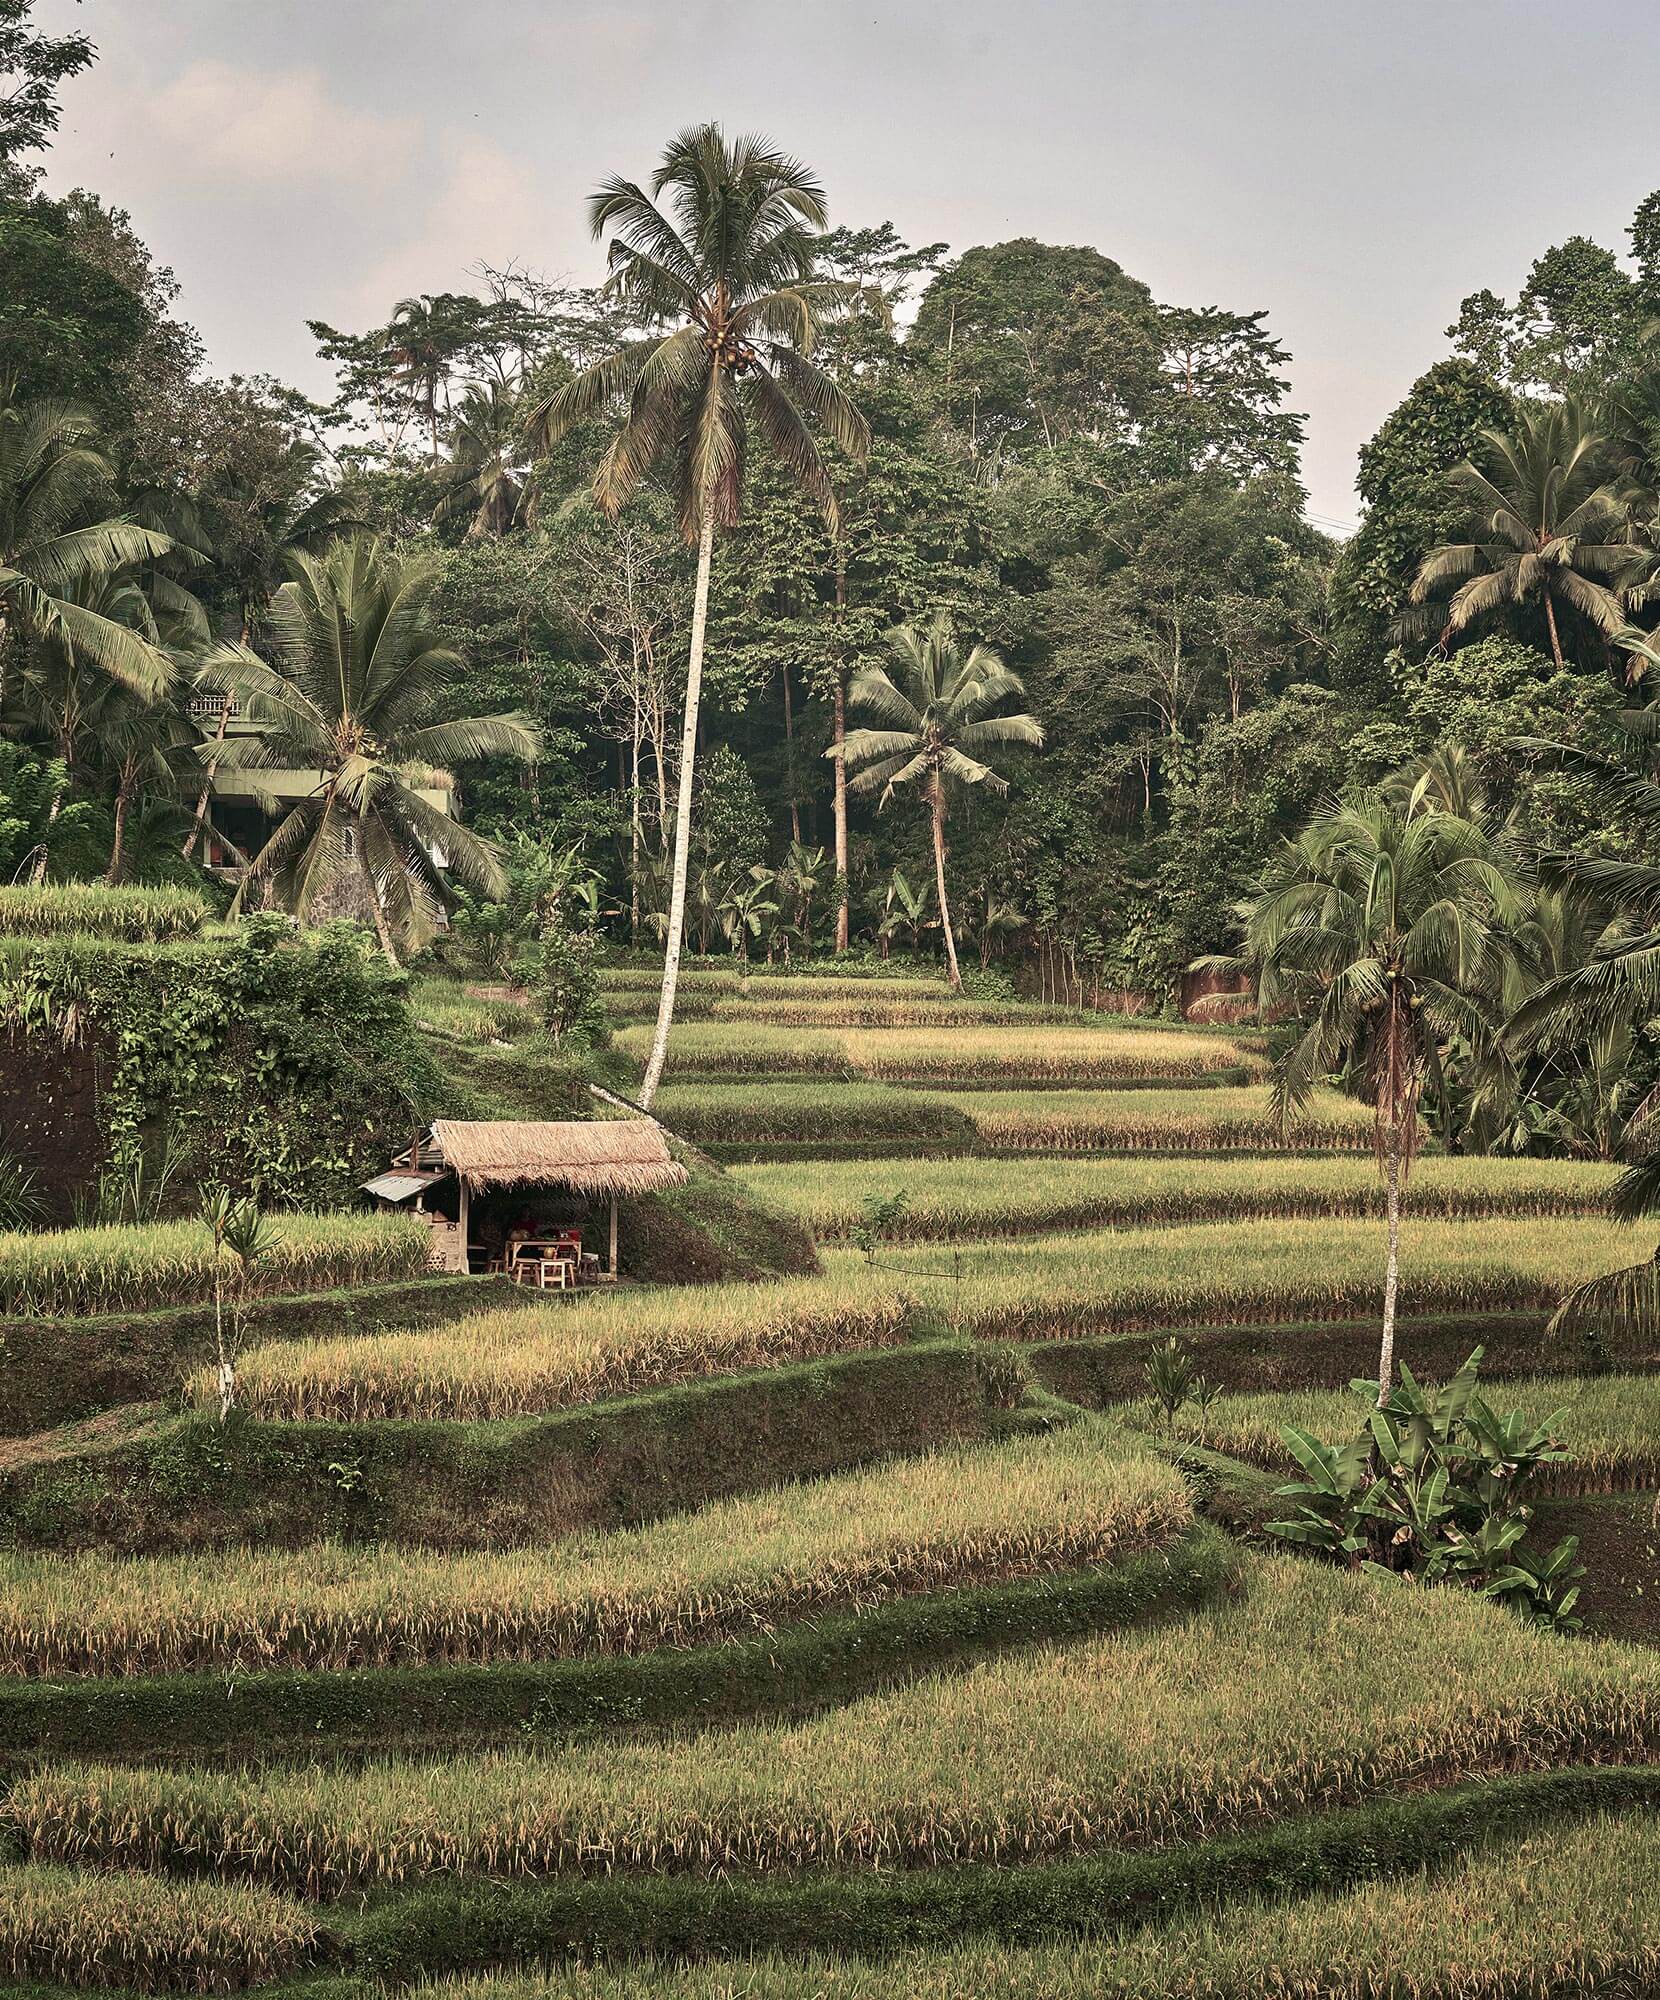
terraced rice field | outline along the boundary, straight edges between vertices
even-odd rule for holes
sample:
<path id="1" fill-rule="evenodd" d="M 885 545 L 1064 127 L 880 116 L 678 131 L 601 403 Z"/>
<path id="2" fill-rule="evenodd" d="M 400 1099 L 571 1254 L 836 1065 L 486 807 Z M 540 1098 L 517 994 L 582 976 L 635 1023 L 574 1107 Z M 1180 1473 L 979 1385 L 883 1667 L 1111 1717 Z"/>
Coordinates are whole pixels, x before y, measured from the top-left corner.
<path id="1" fill-rule="evenodd" d="M 796 1216 L 822 1241 L 842 1240 L 860 1222 L 869 1203 L 903 1195 L 908 1205 L 885 1229 L 893 1239 L 969 1238 L 1112 1224 L 1128 1227 L 1252 1216 L 1326 1218 L 1383 1215 L 1383 1191 L 1372 1159 L 1257 1160 L 1162 1157 L 1101 1162 L 1087 1159 L 1035 1159 L 1015 1165 L 1000 1159 L 808 1162 L 740 1168 L 743 1181 L 767 1203 Z M 1593 1163 L 1504 1159 L 1425 1159 L 1417 1163 L 1406 1187 L 1405 1210 L 1414 1217 L 1463 1218 L 1591 1214 L 1604 1207 L 1618 1170 Z"/>
<path id="2" fill-rule="evenodd" d="M 1639 1648 L 1542 1638 L 1493 1605 L 1277 1557 L 1254 1560 L 1243 1595 L 1217 1610 L 1122 1634 L 1019 1652 L 799 1723 L 744 1727 L 683 1742 L 617 1743 L 432 1762 L 236 1773 L 60 1764 L 22 1777 L 0 1804 L 0 1822 L 37 1860 L 196 1873 L 207 1856 L 218 1875 L 317 1897 L 430 1875 L 902 1866 L 1025 1861 L 1218 1836 L 1281 1816 L 1361 1801 L 1397 1785 L 1445 1785 L 1486 1772 L 1660 1756 L 1660 1657 Z"/>
<path id="3" fill-rule="evenodd" d="M 212 1557 L 132 1559 L 0 1555 L 0 1674 L 134 1674 L 306 1667 L 336 1670 L 507 1659 L 569 1658 L 698 1645 L 942 1588 L 1078 1570 L 1163 1546 L 1193 1522 L 1192 1498 L 1178 1472 L 1138 1442 L 1092 1425 L 997 1445 L 961 1448 L 872 1470 L 745 1496 L 635 1530 L 570 1539 L 551 1548 L 447 1556 L 414 1549 L 357 1549 L 331 1544 Z"/>

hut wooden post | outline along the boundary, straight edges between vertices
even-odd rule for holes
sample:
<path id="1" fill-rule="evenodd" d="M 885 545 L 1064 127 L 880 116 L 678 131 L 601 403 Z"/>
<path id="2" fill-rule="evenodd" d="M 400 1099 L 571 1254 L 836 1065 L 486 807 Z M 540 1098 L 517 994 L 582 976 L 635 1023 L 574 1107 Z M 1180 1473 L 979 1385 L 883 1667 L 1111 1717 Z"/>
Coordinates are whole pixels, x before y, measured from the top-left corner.
<path id="1" fill-rule="evenodd" d="M 458 1207 L 459 1269 L 463 1275 L 470 1273 L 469 1242 L 469 1185 L 465 1173 L 458 1175 L 459 1197 Z"/>
<path id="2" fill-rule="evenodd" d="M 614 1280 L 618 1273 L 618 1197 L 614 1191 L 609 1197 L 609 1253 L 608 1266 L 610 1275 Z"/>

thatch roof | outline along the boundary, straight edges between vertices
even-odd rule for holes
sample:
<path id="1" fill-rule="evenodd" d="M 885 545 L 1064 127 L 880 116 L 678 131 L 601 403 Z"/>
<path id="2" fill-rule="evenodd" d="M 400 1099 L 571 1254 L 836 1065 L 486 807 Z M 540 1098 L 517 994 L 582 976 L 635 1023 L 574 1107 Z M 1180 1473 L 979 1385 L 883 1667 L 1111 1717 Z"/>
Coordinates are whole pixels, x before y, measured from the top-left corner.
<path id="1" fill-rule="evenodd" d="M 475 1191 L 530 1185 L 567 1187 L 579 1193 L 634 1196 L 685 1183 L 687 1170 L 670 1157 L 661 1128 L 651 1119 L 595 1121 L 436 1121 L 432 1135 L 447 1164 Z"/>

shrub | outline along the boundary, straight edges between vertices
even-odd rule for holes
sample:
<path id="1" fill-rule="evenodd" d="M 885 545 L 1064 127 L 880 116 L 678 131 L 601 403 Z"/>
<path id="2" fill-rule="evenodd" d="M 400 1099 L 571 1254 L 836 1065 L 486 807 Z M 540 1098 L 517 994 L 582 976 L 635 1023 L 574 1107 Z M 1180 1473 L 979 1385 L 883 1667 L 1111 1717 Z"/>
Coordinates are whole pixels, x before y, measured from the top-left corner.
<path id="1" fill-rule="evenodd" d="M 575 1031 L 591 1039 L 604 1028 L 604 1012 L 599 1000 L 599 965 L 604 948 L 596 930 L 574 925 L 557 904 L 548 911 L 541 926 L 536 953 L 536 997 L 544 1026 L 556 1047 L 564 1036 Z"/>

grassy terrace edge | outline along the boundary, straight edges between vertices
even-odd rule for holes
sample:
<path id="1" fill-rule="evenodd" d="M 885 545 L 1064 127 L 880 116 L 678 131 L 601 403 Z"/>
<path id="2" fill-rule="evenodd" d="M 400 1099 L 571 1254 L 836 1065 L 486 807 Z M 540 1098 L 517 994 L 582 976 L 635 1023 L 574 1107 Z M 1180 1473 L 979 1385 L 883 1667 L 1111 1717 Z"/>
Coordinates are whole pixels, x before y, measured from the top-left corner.
<path id="1" fill-rule="evenodd" d="M 823 1616 L 748 1640 L 603 1658 L 458 1667 L 87 1678 L 0 1682 L 0 1761 L 13 1765 L 45 1755 L 87 1755 L 124 1761 L 185 1753 L 233 1760 L 244 1754 L 351 1755 L 358 1752 L 466 1747 L 597 1728 L 709 1725 L 801 1713 L 847 1701 L 921 1673 L 1021 1644 L 1099 1632 L 1143 1618 L 1196 1607 L 1226 1588 L 1238 1565 L 1237 1547 L 1217 1530 L 1201 1523 L 1166 1546 L 1108 1565 L 1013 1582 L 922 1593 L 857 1612 Z"/>

